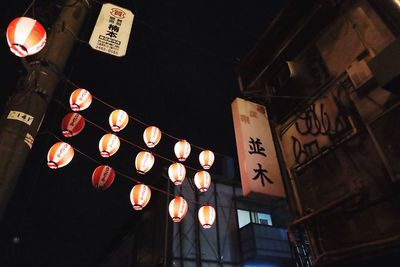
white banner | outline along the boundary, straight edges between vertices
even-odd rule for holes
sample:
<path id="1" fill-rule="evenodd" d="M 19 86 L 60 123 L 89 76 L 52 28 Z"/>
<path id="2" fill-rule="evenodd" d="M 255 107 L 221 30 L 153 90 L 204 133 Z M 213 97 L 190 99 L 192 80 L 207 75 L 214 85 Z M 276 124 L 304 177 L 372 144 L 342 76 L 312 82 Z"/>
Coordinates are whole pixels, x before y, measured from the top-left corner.
<path id="1" fill-rule="evenodd" d="M 116 56 L 120 57 L 125 56 L 129 39 L 134 17 L 134 14 L 130 10 L 108 3 L 104 3 L 102 7 L 95 26 L 92 33 L 89 43 L 93 49 Z"/>
<path id="2" fill-rule="evenodd" d="M 231 104 L 233 118 L 236 141 L 243 194 L 245 196 L 255 193 L 269 195 L 279 197 L 285 197 L 285 193 L 281 174 L 278 162 L 275 148 L 265 107 L 260 105 L 237 97 Z"/>

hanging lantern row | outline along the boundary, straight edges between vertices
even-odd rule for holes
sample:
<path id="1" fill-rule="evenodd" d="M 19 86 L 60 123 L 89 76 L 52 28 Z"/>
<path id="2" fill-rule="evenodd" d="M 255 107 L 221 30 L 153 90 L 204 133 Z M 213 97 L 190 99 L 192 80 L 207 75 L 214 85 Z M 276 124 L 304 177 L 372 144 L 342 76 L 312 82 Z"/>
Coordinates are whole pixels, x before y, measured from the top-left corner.
<path id="1" fill-rule="evenodd" d="M 68 143 L 62 142 L 56 142 L 50 149 L 47 156 L 47 163 L 50 168 L 55 169 L 65 166 L 71 161 L 74 155 L 74 150 Z M 100 165 L 92 172 L 92 184 L 95 189 L 99 191 L 107 190 L 112 184 L 115 178 L 115 172 L 109 165 Z M 151 190 L 147 185 L 141 184 L 137 184 L 131 189 L 130 198 L 131 203 L 134 210 L 142 210 L 148 203 L 151 197 Z M 186 200 L 182 196 L 177 196 L 169 202 L 169 213 L 174 223 L 175 222 L 180 222 L 185 216 L 188 210 L 188 205 Z M 216 214 L 214 208 L 208 205 L 205 205 L 200 208 L 198 212 L 198 217 L 203 228 L 210 228 L 215 220 Z M 201 171 L 196 174 L 199 177 L 207 177 L 206 172 L 205 171 Z M 182 164 L 176 162 L 182 166 L 172 164 L 171 166 L 179 166 L 178 169 L 183 166 Z M 152 154 L 148 152 L 142 152 L 146 153 Z M 183 168 L 181 171 L 185 172 Z M 171 168 L 173 171 L 175 168 Z"/>
<path id="2" fill-rule="evenodd" d="M 112 134 L 106 134 L 100 139 L 99 143 L 99 147 L 100 155 L 103 157 L 109 157 L 115 154 L 118 150 L 120 146 L 120 141 L 118 137 L 116 135 Z"/>
<path id="3" fill-rule="evenodd" d="M 103 191 L 107 189 L 111 186 L 114 181 L 115 177 L 115 173 L 113 169 L 110 166 L 106 165 L 100 165 L 93 171 L 92 176 L 92 184 L 95 189 L 99 191 Z"/>
<path id="4" fill-rule="evenodd" d="M 82 88 L 78 88 L 72 92 L 70 96 L 70 108 L 74 111 L 80 111 L 84 110 L 88 108 L 92 102 L 92 97 L 91 93 L 87 90 Z"/>
<path id="5" fill-rule="evenodd" d="M 19 57 L 24 57 L 36 54 L 37 53 L 42 50 L 46 43 L 47 36 L 44 27 L 40 23 L 33 19 L 28 17 L 18 17 L 11 21 L 7 28 L 6 34 L 7 42 L 12 53 Z"/>
<path id="6" fill-rule="evenodd" d="M 152 167 L 154 163 L 155 159 L 152 153 L 146 151 L 142 151 L 138 153 L 135 159 L 135 166 L 138 173 L 143 174 L 144 174 L 149 171 Z"/>
<path id="7" fill-rule="evenodd" d="M 62 167 L 70 163 L 73 158 L 74 154 L 74 149 L 68 143 L 62 142 L 56 142 L 49 150 L 47 156 L 47 165 L 52 169 L 57 169 Z"/>
<path id="8" fill-rule="evenodd" d="M 134 210 L 142 210 L 148 203 L 151 197 L 151 192 L 150 188 L 146 185 L 142 184 L 137 184 L 131 189 L 130 196 L 130 200 Z"/>

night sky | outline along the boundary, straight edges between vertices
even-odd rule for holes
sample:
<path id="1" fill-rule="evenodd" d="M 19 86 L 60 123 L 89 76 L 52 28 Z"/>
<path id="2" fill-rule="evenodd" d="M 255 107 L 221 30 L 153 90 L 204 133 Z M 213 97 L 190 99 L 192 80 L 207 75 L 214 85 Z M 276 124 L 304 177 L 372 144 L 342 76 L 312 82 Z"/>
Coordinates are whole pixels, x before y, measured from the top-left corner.
<path id="1" fill-rule="evenodd" d="M 218 161 L 224 154 L 237 161 L 230 104 L 237 97 L 241 97 L 234 68 L 253 46 L 286 1 L 261 0 L 243 1 L 167 1 L 148 0 L 144 1 L 109 1 L 134 12 L 135 16 L 126 56 L 121 58 L 95 51 L 87 44 L 101 5 L 95 2 L 63 74 L 70 82 L 61 81 L 54 97 L 29 157 L 12 197 L 5 217 L 0 226 L 0 266 L 93 266 L 115 237 L 121 234 L 127 222 L 140 219 L 140 214 L 133 212 L 129 199 L 129 193 L 134 183 L 117 175 L 113 185 L 105 192 L 96 192 L 91 185 L 91 175 L 98 161 L 112 166 L 119 171 L 144 182 L 148 179 L 163 179 L 160 172 L 171 163 L 158 157 L 152 170 L 144 176 L 137 175 L 134 169 L 134 159 L 139 150 L 134 144 L 145 148 L 142 137 L 145 125 L 154 125 L 171 136 L 163 135 L 160 144 L 152 151 L 168 159 L 175 160 L 173 148 L 176 141 L 173 137 L 185 139 L 193 145 L 215 151 Z M 60 125 L 63 116 L 67 112 L 69 94 L 75 89 L 74 85 L 87 89 L 97 98 L 116 108 L 124 109 L 132 118 L 127 127 L 117 135 L 131 143 L 121 142 L 121 148 L 115 155 L 107 159 L 100 157 L 97 146 L 104 131 L 88 123 L 82 133 L 70 139 L 61 136 Z M 31 1 L 12 1 L 2 8 L 0 27 L 3 39 L 0 43 L 2 67 L 2 87 L 0 98 L 2 111 L 7 99 L 16 87 L 19 77 L 25 73 L 21 61 L 8 50 L 5 35 L 7 25 L 14 18 L 22 15 Z M 46 166 L 47 151 L 57 140 L 56 136 L 69 143 L 85 154 L 76 153 L 70 164 L 58 170 L 52 170 Z M 61 1 L 36 1 L 35 5 L 25 15 L 43 19 L 45 25 L 50 27 Z M 81 112 L 83 116 L 103 128 L 109 130 L 108 117 L 112 108 L 94 99 L 90 108 Z M 199 149 L 193 146 L 187 165 L 200 169 L 198 161 Z"/>

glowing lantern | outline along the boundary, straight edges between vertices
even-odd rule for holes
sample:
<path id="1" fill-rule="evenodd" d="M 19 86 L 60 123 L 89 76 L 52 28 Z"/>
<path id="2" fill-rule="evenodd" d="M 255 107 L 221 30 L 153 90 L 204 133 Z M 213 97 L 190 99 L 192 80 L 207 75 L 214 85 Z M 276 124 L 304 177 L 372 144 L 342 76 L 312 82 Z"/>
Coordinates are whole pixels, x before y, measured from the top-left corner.
<path id="1" fill-rule="evenodd" d="M 210 174 L 206 171 L 199 171 L 195 174 L 194 179 L 194 181 L 197 188 L 198 188 L 200 192 L 206 192 L 208 189 L 211 183 L 211 178 Z"/>
<path id="2" fill-rule="evenodd" d="M 76 135 L 80 133 L 83 129 L 85 125 L 85 119 L 80 114 L 71 112 L 71 113 L 66 114 L 62 120 L 61 126 L 62 132 L 62 134 L 66 137 L 71 137 Z"/>
<path id="3" fill-rule="evenodd" d="M 152 148 L 156 146 L 159 142 L 161 138 L 161 132 L 158 127 L 152 126 L 150 126 L 146 128 L 143 134 L 143 138 L 145 143 L 147 146 L 147 147 Z"/>
<path id="4" fill-rule="evenodd" d="M 174 184 L 175 185 L 181 185 L 186 175 L 186 170 L 184 165 L 180 163 L 174 163 L 170 165 L 168 171 L 168 175 L 170 179 Z"/>
<path id="5" fill-rule="evenodd" d="M 175 144 L 174 149 L 175 154 L 179 161 L 185 161 L 188 156 L 189 156 L 191 149 L 191 147 L 189 143 L 185 140 L 180 140 Z"/>
<path id="6" fill-rule="evenodd" d="M 92 184 L 94 188 L 100 191 L 103 191 L 107 189 L 111 186 L 113 182 L 115 177 L 115 173 L 113 169 L 109 166 L 105 165 L 101 165 L 96 168 L 92 174 Z"/>
<path id="7" fill-rule="evenodd" d="M 151 197 L 151 192 L 150 188 L 146 185 L 142 184 L 137 184 L 131 189 L 130 196 L 130 200 L 134 210 L 142 210 L 148 203 Z"/>
<path id="8" fill-rule="evenodd" d="M 63 142 L 56 142 L 49 150 L 47 156 L 47 165 L 52 169 L 56 169 L 64 166 L 68 164 L 72 159 L 74 155 L 74 151 L 72 147 L 67 143 Z"/>
<path id="9" fill-rule="evenodd" d="M 145 174 L 147 172 L 151 169 L 153 165 L 155 160 L 153 154 L 149 152 L 143 151 L 142 151 L 138 153 L 135 160 L 135 165 L 137 172 L 141 174 Z"/>
<path id="10" fill-rule="evenodd" d="M 205 170 L 210 169 L 215 159 L 215 157 L 212 151 L 208 150 L 203 150 L 199 155 L 199 160 L 201 165 Z"/>
<path id="11" fill-rule="evenodd" d="M 118 137 L 116 135 L 112 134 L 105 134 L 101 139 L 99 142 L 99 150 L 102 157 L 109 157 L 116 153 L 118 150 L 120 146 L 120 141 Z"/>
<path id="12" fill-rule="evenodd" d="M 116 109 L 110 114 L 109 119 L 109 123 L 111 128 L 114 132 L 118 132 L 125 128 L 127 126 L 129 119 L 129 118 L 128 114 L 124 111 L 120 109 Z"/>
<path id="13" fill-rule="evenodd" d="M 214 222 L 216 217 L 216 213 L 214 208 L 213 207 L 208 205 L 205 205 L 201 207 L 198 212 L 198 218 L 203 228 L 207 229 L 211 227 Z"/>
<path id="14" fill-rule="evenodd" d="M 78 88 L 71 93 L 70 98 L 70 106 L 73 111 L 81 111 L 87 109 L 90 105 L 92 101 L 92 96 L 88 90 L 82 88 Z"/>
<path id="15" fill-rule="evenodd" d="M 46 32 L 42 25 L 34 19 L 26 17 L 18 17 L 11 21 L 11 22 L 8 26 L 6 34 L 8 44 L 12 53 L 19 57 L 24 57 L 38 53 L 45 46 L 46 42 Z"/>
<path id="16" fill-rule="evenodd" d="M 186 201 L 183 197 L 179 196 L 177 196 L 173 199 L 172 199 L 169 205 L 169 213 L 174 223 L 175 222 L 179 222 L 184 218 L 186 214 L 188 209 L 188 205 Z"/>

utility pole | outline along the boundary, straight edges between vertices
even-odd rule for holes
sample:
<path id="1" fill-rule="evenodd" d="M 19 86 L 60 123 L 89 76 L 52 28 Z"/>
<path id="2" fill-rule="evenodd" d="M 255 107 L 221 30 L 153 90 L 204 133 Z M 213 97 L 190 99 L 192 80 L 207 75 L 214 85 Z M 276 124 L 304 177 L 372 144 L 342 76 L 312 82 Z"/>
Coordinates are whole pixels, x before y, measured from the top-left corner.
<path id="1" fill-rule="evenodd" d="M 49 104 L 59 83 L 60 78 L 74 45 L 80 29 L 88 13 L 90 6 L 90 0 L 65 0 L 63 7 L 57 19 L 53 25 L 44 48 L 30 64 L 28 72 L 22 84 L 22 88 L 14 93 L 8 102 L 0 119 L 0 153 L 1 157 L 0 164 L 0 221 L 2 220 L 9 200 L 12 195 L 17 182 L 41 125 L 41 123 L 45 116 Z"/>

